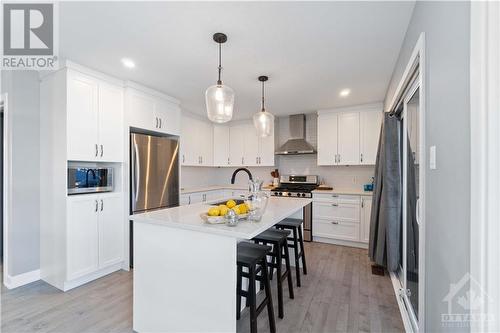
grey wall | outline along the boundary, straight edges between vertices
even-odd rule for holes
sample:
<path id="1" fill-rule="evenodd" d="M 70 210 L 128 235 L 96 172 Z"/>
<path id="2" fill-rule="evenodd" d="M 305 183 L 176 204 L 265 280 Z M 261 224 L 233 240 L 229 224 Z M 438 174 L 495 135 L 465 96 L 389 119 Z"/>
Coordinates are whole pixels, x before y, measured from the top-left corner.
<path id="1" fill-rule="evenodd" d="M 441 325 L 441 313 L 447 313 L 446 304 L 442 300 L 449 291 L 450 283 L 456 283 L 469 269 L 470 181 L 469 79 L 470 13 L 470 4 L 466 2 L 417 2 L 387 94 L 386 103 L 390 102 L 416 42 L 421 32 L 426 33 L 426 124 L 426 153 L 428 157 L 428 147 L 433 145 L 437 146 L 437 170 L 430 170 L 426 166 L 426 190 L 425 194 L 426 212 L 426 280 L 425 302 L 426 322 L 425 332 L 450 330 L 454 332 L 467 329 L 446 328 Z"/>
<path id="2" fill-rule="evenodd" d="M 32 71 L 2 71 L 2 91 L 8 93 L 8 112 L 10 116 L 12 148 L 12 176 L 11 219 L 8 232 L 8 273 L 12 276 L 39 269 L 39 236 L 40 213 L 39 209 L 40 181 L 39 128 L 40 124 L 39 103 L 39 89 L 38 72 Z"/>

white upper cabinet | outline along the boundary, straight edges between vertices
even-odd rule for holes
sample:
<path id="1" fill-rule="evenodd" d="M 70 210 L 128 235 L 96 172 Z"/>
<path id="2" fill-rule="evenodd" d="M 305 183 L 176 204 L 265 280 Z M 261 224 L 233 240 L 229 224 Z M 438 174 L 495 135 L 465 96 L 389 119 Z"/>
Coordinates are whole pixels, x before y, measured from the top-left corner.
<path id="1" fill-rule="evenodd" d="M 333 110 L 323 111 L 318 111 L 318 150 L 317 161 L 318 165 L 374 165 L 376 159 L 382 115 L 382 106 L 378 104 L 374 104 Z"/>
<path id="2" fill-rule="evenodd" d="M 337 129 L 338 117 L 336 113 L 331 113 L 327 114 L 320 114 L 317 119 L 318 123 L 318 132 L 317 165 L 335 165 L 337 162 Z"/>
<path id="3" fill-rule="evenodd" d="M 88 76 L 72 71 L 68 71 L 67 80 L 67 148 L 68 160 L 89 161 L 97 159 L 99 153 L 98 134 L 98 81 Z"/>
<path id="4" fill-rule="evenodd" d="M 340 113 L 338 116 L 338 139 L 337 146 L 338 158 L 337 165 L 356 165 L 360 163 L 359 144 L 359 130 L 360 126 L 359 121 L 359 112 L 350 112 L 348 113 Z"/>
<path id="5" fill-rule="evenodd" d="M 240 166 L 244 165 L 245 159 L 245 138 L 246 126 L 241 124 L 237 125 L 230 126 L 230 166 Z"/>
<path id="6" fill-rule="evenodd" d="M 81 161 L 98 161 L 119 162 L 123 161 L 123 88 L 75 71 L 68 70 L 67 79 L 67 150 L 68 160 Z"/>
<path id="7" fill-rule="evenodd" d="M 148 88 L 142 87 L 132 83 L 128 83 L 126 90 L 126 106 L 127 110 L 128 126 L 166 134 L 179 135 L 181 128 L 181 112 L 179 107 L 175 101 L 171 101 L 169 97 L 157 92 L 153 91 Z"/>
<path id="8" fill-rule="evenodd" d="M 381 125 L 383 113 L 380 111 L 372 111 L 370 112 L 360 112 L 360 164 L 365 165 L 374 165 L 376 162 L 376 157 L 378 148 Z"/>
<path id="9" fill-rule="evenodd" d="M 108 84 L 102 83 L 99 86 L 99 156 L 102 160 L 114 162 L 119 162 L 123 160 L 123 95 L 123 88 Z"/>
<path id="10" fill-rule="evenodd" d="M 274 135 L 272 135 L 267 137 L 261 138 L 259 138 L 259 161 L 258 165 L 261 166 L 274 166 L 275 164 L 275 140 Z"/>
<path id="11" fill-rule="evenodd" d="M 181 164 L 187 166 L 213 166 L 213 129 L 212 124 L 194 117 L 184 115 L 182 116 L 181 145 Z"/>
<path id="12" fill-rule="evenodd" d="M 230 130 L 229 126 L 219 125 L 214 125 L 213 130 L 213 150 L 214 154 L 213 159 L 213 165 L 218 167 L 221 166 L 230 166 Z"/>
<path id="13" fill-rule="evenodd" d="M 259 149 L 259 139 L 257 135 L 256 129 L 254 128 L 253 124 L 246 124 L 243 131 L 244 143 L 244 161 L 242 164 L 246 166 L 255 166 L 259 165 L 259 156 L 260 158 Z"/>

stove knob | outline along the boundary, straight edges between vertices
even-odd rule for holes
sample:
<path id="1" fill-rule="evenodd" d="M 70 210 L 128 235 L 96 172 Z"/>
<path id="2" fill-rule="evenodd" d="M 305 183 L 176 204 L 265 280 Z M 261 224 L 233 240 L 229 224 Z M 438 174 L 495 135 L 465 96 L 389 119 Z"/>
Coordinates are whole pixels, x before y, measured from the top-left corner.
<path id="1" fill-rule="evenodd" d="M 289 191 L 288 196 L 291 196 L 293 194 L 290 192 Z"/>
<path id="2" fill-rule="evenodd" d="M 284 194 L 282 192 L 278 192 L 278 195 L 281 196 Z"/>
<path id="3" fill-rule="evenodd" d="M 304 193 L 302 193 L 301 196 L 304 197 L 307 195 Z"/>

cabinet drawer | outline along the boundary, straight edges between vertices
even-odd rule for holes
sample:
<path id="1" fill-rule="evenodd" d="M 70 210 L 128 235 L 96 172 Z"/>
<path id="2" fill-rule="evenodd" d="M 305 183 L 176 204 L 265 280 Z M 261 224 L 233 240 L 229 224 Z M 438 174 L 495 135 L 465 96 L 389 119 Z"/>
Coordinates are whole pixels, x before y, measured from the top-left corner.
<path id="1" fill-rule="evenodd" d="M 360 197 L 357 195 L 344 195 L 328 193 L 323 193 L 319 194 L 315 193 L 313 195 L 313 200 L 316 201 L 324 201 L 337 203 L 358 204 L 359 206 L 360 201 Z"/>
<path id="2" fill-rule="evenodd" d="M 359 239 L 360 227 L 359 223 L 345 222 L 344 221 L 330 220 L 315 219 L 313 222 L 313 236 L 320 237 L 336 239 L 354 241 L 358 241 Z"/>
<path id="3" fill-rule="evenodd" d="M 347 221 L 350 222 L 359 223 L 360 219 L 360 209 L 359 205 L 355 204 L 349 204 L 333 202 L 313 202 L 313 215 L 315 219 L 318 218 L 322 219 Z"/>

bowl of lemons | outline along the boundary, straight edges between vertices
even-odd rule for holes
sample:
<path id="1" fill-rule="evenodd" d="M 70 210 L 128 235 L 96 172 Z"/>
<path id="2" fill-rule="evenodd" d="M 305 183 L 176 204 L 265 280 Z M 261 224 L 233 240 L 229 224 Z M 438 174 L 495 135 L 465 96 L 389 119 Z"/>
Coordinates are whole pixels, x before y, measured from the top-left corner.
<path id="1" fill-rule="evenodd" d="M 224 224 L 226 215 L 230 210 L 234 212 L 239 220 L 244 219 L 248 216 L 249 206 L 245 203 L 237 204 L 235 200 L 230 199 L 224 204 L 220 204 L 216 206 L 211 206 L 207 212 L 200 214 L 201 218 L 206 222 L 212 224 Z"/>

